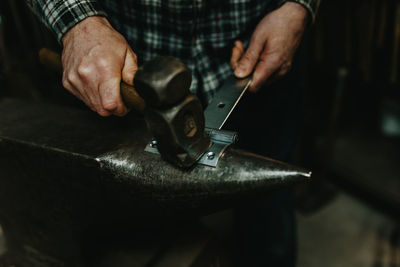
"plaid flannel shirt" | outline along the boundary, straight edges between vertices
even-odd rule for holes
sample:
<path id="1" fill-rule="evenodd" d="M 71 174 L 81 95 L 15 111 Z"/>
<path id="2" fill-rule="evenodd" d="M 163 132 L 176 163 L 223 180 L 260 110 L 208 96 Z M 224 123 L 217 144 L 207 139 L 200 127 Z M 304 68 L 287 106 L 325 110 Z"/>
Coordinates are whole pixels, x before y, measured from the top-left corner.
<path id="1" fill-rule="evenodd" d="M 168 55 L 178 57 L 192 70 L 193 76 L 191 91 L 199 94 L 205 102 L 209 102 L 214 93 L 222 83 L 232 72 L 229 63 L 232 46 L 235 40 L 240 39 L 247 45 L 254 28 L 261 19 L 270 11 L 289 1 L 296 2 L 304 6 L 314 21 L 320 0 L 139 0 L 26 0 L 28 4 L 39 17 L 56 35 L 59 41 L 66 32 L 77 23 L 90 16 L 106 16 L 110 22 L 127 40 L 138 57 L 139 64 L 159 55 Z"/>

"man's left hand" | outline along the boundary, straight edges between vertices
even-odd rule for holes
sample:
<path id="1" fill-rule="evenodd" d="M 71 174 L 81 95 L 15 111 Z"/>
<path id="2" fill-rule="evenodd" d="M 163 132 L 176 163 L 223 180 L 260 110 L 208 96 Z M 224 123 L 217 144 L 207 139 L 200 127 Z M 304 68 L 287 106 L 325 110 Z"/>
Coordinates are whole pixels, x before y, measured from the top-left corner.
<path id="1" fill-rule="evenodd" d="M 308 14 L 306 9 L 299 4 L 292 2 L 286 2 L 283 6 L 267 15 L 260 21 L 252 35 L 249 46 L 244 53 L 244 44 L 240 41 L 236 41 L 232 51 L 231 64 L 235 71 L 235 76 L 242 78 L 247 76 L 253 73 L 253 82 L 249 89 L 251 92 L 257 92 L 261 86 L 271 81 L 284 75 L 290 70 L 294 54 L 301 41 L 307 21 Z"/>

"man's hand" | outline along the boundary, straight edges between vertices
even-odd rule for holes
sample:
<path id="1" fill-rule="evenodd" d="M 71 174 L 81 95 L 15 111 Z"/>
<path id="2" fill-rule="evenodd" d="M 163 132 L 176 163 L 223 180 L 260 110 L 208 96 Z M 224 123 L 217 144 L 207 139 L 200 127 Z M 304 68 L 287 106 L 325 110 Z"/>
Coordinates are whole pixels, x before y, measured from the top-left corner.
<path id="1" fill-rule="evenodd" d="M 307 21 L 307 10 L 299 4 L 291 2 L 287 2 L 283 6 L 267 15 L 260 21 L 252 35 L 248 49 L 244 52 L 244 44 L 240 41 L 236 41 L 232 52 L 231 65 L 235 70 L 235 75 L 240 78 L 248 76 L 253 72 L 253 82 L 249 90 L 256 93 L 262 85 L 286 74 L 291 69 L 292 60 L 296 50 L 300 43 Z"/>
<path id="2" fill-rule="evenodd" d="M 76 25 L 67 32 L 62 39 L 63 47 L 62 59 L 63 67 L 63 86 L 101 116 L 108 116 L 112 114 L 119 116 L 125 115 L 128 111 L 121 98 L 120 89 L 121 78 L 127 84 L 133 85 L 133 79 L 137 69 L 137 60 L 136 56 L 122 35 L 115 31 L 106 19 L 102 17 L 89 17 Z"/>

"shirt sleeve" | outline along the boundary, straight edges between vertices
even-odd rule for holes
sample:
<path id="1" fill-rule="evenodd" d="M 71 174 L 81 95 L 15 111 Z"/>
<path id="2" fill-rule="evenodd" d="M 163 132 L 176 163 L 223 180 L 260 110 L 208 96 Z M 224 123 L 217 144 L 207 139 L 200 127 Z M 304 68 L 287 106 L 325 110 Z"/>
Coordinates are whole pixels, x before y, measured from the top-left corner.
<path id="1" fill-rule="evenodd" d="M 75 25 L 86 18 L 92 16 L 106 16 L 106 14 L 97 1 L 97 0 L 32 0 L 26 0 L 28 5 L 44 24 L 54 32 L 59 42 L 61 42 L 61 39 L 66 32 Z"/>
<path id="2" fill-rule="evenodd" d="M 279 6 L 282 5 L 287 2 L 294 2 L 298 3 L 308 10 L 309 13 L 313 22 L 314 22 L 317 14 L 320 3 L 321 0 L 279 0 Z"/>

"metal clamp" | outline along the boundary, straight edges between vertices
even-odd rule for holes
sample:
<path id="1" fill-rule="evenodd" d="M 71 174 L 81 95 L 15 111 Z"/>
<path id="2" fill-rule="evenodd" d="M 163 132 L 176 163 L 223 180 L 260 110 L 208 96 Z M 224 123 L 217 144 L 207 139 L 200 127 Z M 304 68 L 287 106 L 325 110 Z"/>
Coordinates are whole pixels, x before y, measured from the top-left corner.
<path id="1" fill-rule="evenodd" d="M 238 133 L 236 132 L 206 128 L 205 131 L 210 135 L 211 143 L 212 143 L 209 149 L 199 158 L 198 163 L 207 166 L 216 167 L 220 158 L 227 147 L 232 144 L 238 142 Z M 144 151 L 155 154 L 159 154 L 157 147 L 157 141 L 153 140 L 147 144 Z"/>

